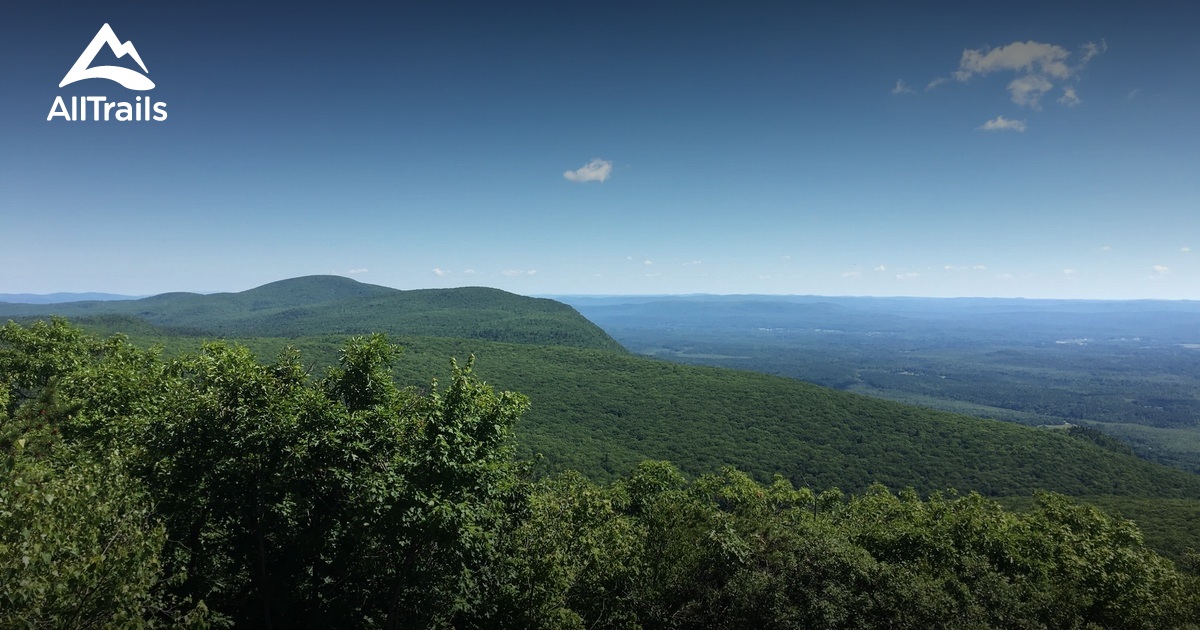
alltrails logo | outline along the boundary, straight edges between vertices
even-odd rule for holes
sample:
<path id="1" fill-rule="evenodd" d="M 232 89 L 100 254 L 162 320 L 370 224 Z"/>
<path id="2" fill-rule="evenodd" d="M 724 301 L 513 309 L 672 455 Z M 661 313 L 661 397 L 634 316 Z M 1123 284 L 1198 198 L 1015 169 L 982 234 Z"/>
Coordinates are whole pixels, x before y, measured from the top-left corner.
<path id="1" fill-rule="evenodd" d="M 153 89 L 156 85 L 146 76 L 149 72 L 131 41 L 122 43 L 107 22 L 100 29 L 59 84 L 59 88 L 88 79 L 106 79 L 113 81 L 130 90 L 145 91 Z M 153 102 L 149 95 L 136 97 L 133 102 L 111 101 L 105 96 L 72 96 L 68 103 L 61 95 L 56 97 L 47 118 L 47 122 L 59 117 L 68 121 L 164 121 L 168 118 L 166 102 Z M 90 66 L 104 46 L 108 47 L 117 58 L 131 57 L 145 74 L 120 66 Z"/>

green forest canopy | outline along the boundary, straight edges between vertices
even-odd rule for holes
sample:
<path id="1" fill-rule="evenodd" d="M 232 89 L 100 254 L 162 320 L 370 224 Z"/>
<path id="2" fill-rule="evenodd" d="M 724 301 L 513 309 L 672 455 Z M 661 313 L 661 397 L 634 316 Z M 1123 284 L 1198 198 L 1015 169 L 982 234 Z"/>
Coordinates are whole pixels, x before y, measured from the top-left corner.
<path id="1" fill-rule="evenodd" d="M 728 467 L 689 480 L 669 463 L 645 462 L 610 484 L 598 485 L 575 472 L 534 479 L 514 455 L 513 428 L 529 402 L 519 394 L 497 392 L 474 376 L 474 364 L 451 365 L 450 377 L 423 390 L 398 387 L 391 376 L 397 350 L 382 335 L 350 339 L 329 371 L 313 377 L 293 350 L 264 365 L 243 347 L 214 342 L 169 361 L 118 338 L 99 340 L 60 320 L 0 330 L 0 625 L 303 625 L 385 627 L 933 627 L 1186 627 L 1200 612 L 1197 577 L 1147 549 L 1135 525 L 1053 494 L 1040 494 L 1030 512 L 1011 513 L 979 495 L 894 493 L 878 485 L 849 498 L 833 487 L 817 493 L 777 478 L 765 484 Z"/>

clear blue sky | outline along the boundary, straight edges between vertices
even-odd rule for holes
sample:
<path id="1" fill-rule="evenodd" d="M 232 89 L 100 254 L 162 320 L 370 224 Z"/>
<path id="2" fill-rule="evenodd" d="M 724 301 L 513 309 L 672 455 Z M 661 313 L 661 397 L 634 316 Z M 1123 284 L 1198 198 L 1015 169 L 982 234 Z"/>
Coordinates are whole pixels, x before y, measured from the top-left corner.
<path id="1" fill-rule="evenodd" d="M 743 293 L 1200 299 L 1200 10 L 1185 2 L 942 3 L 844 2 L 816 9 L 793 2 L 556 3 L 298 3 L 164 2 L 8 3 L 0 12 L 0 292 L 104 291 L 142 295 L 172 290 L 236 291 L 288 277 L 332 272 L 397 288 L 487 285 L 525 294 Z M 57 86 L 104 22 L 135 46 L 157 86 L 142 94 L 100 78 Z M 46 121 L 55 96 L 98 95 L 127 102 L 145 93 L 169 106 L 164 123 Z M 136 65 L 104 49 L 95 64 Z"/>

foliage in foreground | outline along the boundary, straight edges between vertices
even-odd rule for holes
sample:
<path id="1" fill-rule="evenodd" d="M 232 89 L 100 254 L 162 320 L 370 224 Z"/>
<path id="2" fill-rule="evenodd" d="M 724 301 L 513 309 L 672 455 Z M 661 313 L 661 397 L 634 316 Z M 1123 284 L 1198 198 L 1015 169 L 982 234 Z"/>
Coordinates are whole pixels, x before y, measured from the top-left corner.
<path id="1" fill-rule="evenodd" d="M 648 462 L 610 485 L 596 485 L 574 472 L 534 481 L 513 457 L 512 427 L 528 403 L 519 395 L 495 392 L 464 367 L 453 366 L 449 384 L 422 391 L 397 389 L 390 374 L 398 350 L 378 335 L 350 340 L 338 365 L 320 378 L 309 378 L 293 351 L 264 366 L 244 348 L 215 343 L 169 362 L 115 338 L 103 342 L 56 321 L 0 330 L 0 626 L 211 624 L 360 627 L 565 627 L 964 628 L 1181 627 L 1200 613 L 1196 580 L 1147 549 L 1133 524 L 1046 493 L 1028 513 L 1012 514 L 980 496 L 894 494 L 878 486 L 856 497 L 797 489 L 781 478 L 766 486 L 733 469 L 689 481 L 668 463 Z"/>

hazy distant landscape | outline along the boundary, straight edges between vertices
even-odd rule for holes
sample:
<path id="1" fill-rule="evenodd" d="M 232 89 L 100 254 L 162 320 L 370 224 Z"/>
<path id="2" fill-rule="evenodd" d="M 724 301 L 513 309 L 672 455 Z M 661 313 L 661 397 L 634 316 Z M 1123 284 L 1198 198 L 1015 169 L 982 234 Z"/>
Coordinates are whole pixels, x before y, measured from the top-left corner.
<path id="1" fill-rule="evenodd" d="M 683 363 L 729 367 L 791 377 L 839 389 L 969 414 L 1036 426 L 1069 423 L 1095 427 L 1128 443 L 1139 456 L 1200 472 L 1200 302 L 970 299 L 844 298 L 802 296 L 665 296 L 661 297 L 563 298 L 633 352 Z"/>

